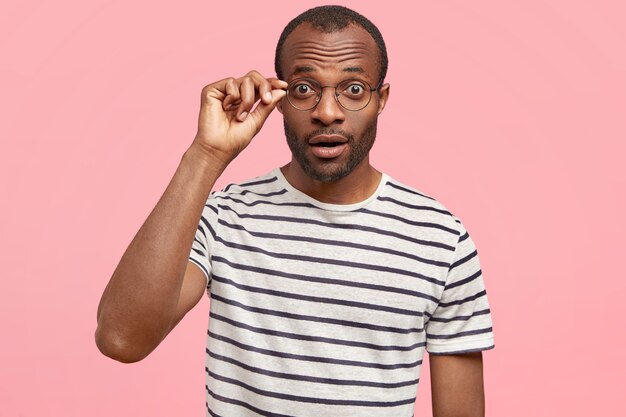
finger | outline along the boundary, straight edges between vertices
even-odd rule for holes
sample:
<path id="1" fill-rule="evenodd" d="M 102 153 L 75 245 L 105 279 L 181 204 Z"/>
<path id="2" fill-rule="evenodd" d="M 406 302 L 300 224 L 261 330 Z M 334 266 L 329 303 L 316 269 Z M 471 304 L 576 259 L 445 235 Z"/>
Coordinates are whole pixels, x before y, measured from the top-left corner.
<path id="1" fill-rule="evenodd" d="M 223 101 L 222 105 L 223 105 L 224 110 L 232 110 L 233 106 L 239 104 L 240 98 L 240 92 L 238 87 L 234 78 L 229 78 L 224 81 L 224 86 L 223 86 L 226 96 Z"/>
<path id="2" fill-rule="evenodd" d="M 288 83 L 286 81 L 280 80 L 276 78 L 268 78 L 267 80 L 270 84 L 273 90 L 274 89 L 285 89 L 288 87 Z"/>
<path id="3" fill-rule="evenodd" d="M 282 98 L 286 96 L 286 91 L 281 89 L 275 89 L 271 91 L 272 99 L 270 103 L 266 104 L 262 102 L 250 113 L 249 117 L 256 125 L 257 132 L 260 129 L 269 115 L 274 109 L 278 103 Z"/>
<path id="4" fill-rule="evenodd" d="M 247 73 L 241 80 L 242 84 L 240 88 L 241 97 L 243 101 L 239 109 L 241 115 L 237 118 L 241 121 L 248 115 L 255 102 L 260 99 L 263 104 L 271 104 L 272 100 L 272 86 L 268 79 L 266 78 L 257 71 L 254 70 Z M 252 101 L 249 101 L 252 94 L 249 89 L 254 91 L 254 97 Z M 252 87 L 248 81 L 248 79 L 252 83 Z"/>
<path id="5" fill-rule="evenodd" d="M 272 99 L 272 95 L 271 93 L 272 87 L 269 81 L 261 74 L 257 71 L 254 70 L 249 72 L 246 76 L 252 79 L 256 87 L 257 94 L 256 98 L 261 99 L 263 103 L 267 104 L 271 103 Z"/>
<path id="6" fill-rule="evenodd" d="M 271 93 L 270 98 L 271 96 L 273 101 L 275 99 L 273 91 L 276 90 L 287 91 L 289 84 L 288 82 L 274 78 L 267 78 L 266 80 L 269 84 L 270 91 Z M 282 95 L 281 98 L 282 100 Z M 270 103 L 265 103 L 268 104 Z"/>
<path id="7" fill-rule="evenodd" d="M 241 100 L 241 102 L 237 110 L 237 117 L 239 121 L 244 121 L 250 111 L 256 100 L 255 88 L 255 84 L 251 78 L 246 76 L 247 77 L 242 77 L 239 81 L 239 89 Z"/>
<path id="8" fill-rule="evenodd" d="M 270 104 L 272 101 L 272 87 L 270 83 L 265 79 L 264 79 L 260 82 L 259 87 L 259 95 L 261 99 L 264 104 Z"/>

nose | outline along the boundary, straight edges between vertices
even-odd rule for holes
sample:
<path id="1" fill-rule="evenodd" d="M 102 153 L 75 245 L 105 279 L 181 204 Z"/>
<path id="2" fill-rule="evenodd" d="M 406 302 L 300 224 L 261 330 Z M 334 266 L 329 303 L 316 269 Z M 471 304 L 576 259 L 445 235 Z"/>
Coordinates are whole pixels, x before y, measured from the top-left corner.
<path id="1" fill-rule="evenodd" d="M 322 88 L 322 91 L 320 99 L 317 105 L 313 110 L 311 117 L 316 120 L 325 125 L 330 125 L 334 123 L 341 122 L 345 119 L 345 115 L 343 109 L 338 102 L 335 95 L 335 89 L 331 87 L 329 88 Z"/>

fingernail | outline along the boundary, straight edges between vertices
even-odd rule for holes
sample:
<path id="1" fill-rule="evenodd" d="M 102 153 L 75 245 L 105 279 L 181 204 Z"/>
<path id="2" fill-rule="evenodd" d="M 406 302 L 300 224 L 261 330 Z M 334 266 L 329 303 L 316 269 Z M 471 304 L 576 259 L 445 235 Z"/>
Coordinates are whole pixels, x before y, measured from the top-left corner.
<path id="1" fill-rule="evenodd" d="M 241 113 L 239 117 L 240 121 L 244 121 L 248 115 L 248 112 L 244 112 L 242 113 Z"/>
<path id="2" fill-rule="evenodd" d="M 265 92 L 264 96 L 267 101 L 270 102 L 272 99 L 272 94 L 269 92 Z"/>

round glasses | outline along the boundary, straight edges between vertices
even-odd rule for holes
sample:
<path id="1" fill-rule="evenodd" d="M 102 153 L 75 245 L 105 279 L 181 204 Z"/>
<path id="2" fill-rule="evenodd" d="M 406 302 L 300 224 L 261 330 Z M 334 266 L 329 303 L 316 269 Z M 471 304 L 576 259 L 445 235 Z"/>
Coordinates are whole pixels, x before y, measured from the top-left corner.
<path id="1" fill-rule="evenodd" d="M 315 108 L 320 101 L 322 96 L 322 92 L 324 88 L 334 88 L 334 96 L 340 106 L 349 111 L 357 111 L 361 110 L 367 106 L 371 100 L 372 92 L 380 89 L 380 83 L 374 89 L 365 81 L 354 79 L 349 79 L 343 81 L 336 86 L 323 86 L 315 80 L 307 78 L 299 78 L 290 82 L 287 88 L 287 98 L 290 104 L 295 108 L 302 111 L 306 111 Z"/>

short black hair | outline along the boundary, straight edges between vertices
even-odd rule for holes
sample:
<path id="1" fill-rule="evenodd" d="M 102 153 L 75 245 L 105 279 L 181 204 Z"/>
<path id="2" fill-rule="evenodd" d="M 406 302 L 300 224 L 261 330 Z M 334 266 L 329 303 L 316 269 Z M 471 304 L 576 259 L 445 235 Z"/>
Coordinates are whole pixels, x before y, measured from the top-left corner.
<path id="1" fill-rule="evenodd" d="M 378 47 L 379 51 L 379 82 L 382 84 L 387 72 L 388 64 L 388 59 L 386 47 L 382 36 L 379 30 L 370 20 L 353 10 L 342 6 L 330 5 L 312 8 L 302 13 L 289 22 L 282 32 L 278 41 L 275 56 L 275 70 L 278 78 L 283 79 L 281 64 L 282 47 L 289 34 L 299 26 L 304 23 L 309 23 L 317 30 L 323 33 L 332 33 L 341 31 L 351 24 L 355 24 L 361 27 L 370 34 Z"/>

